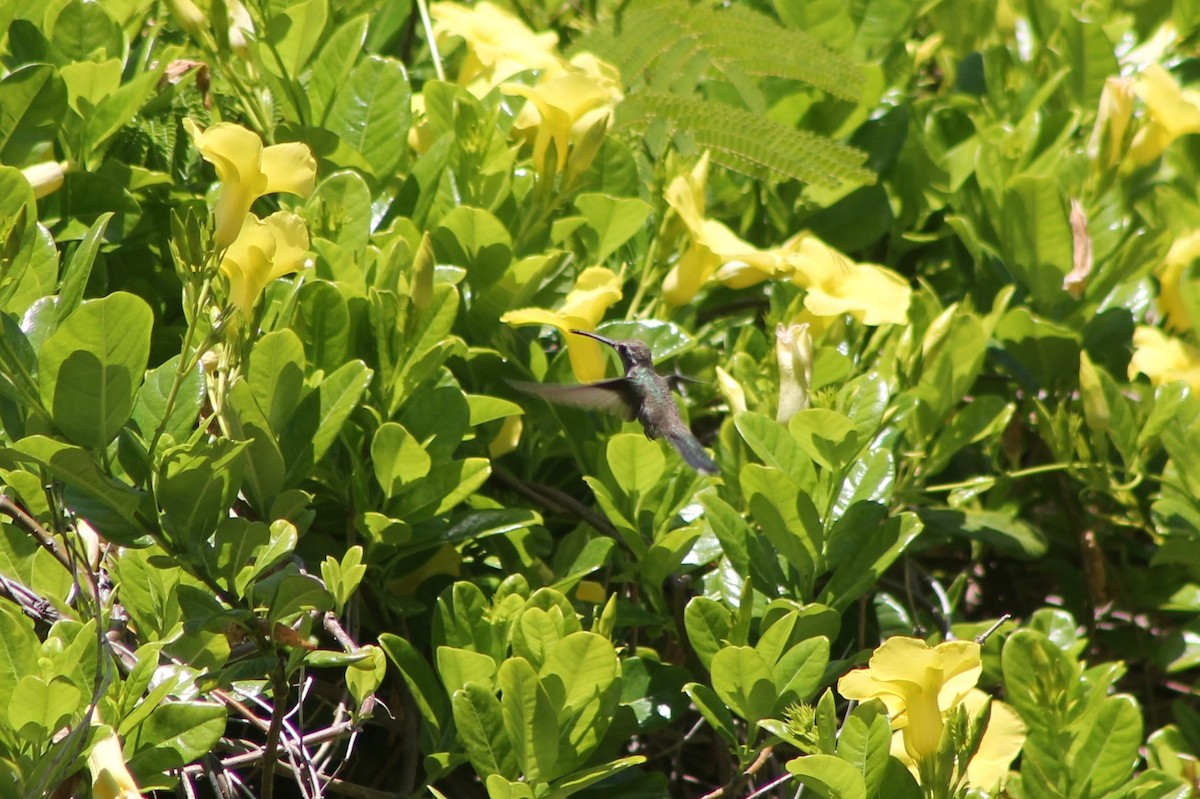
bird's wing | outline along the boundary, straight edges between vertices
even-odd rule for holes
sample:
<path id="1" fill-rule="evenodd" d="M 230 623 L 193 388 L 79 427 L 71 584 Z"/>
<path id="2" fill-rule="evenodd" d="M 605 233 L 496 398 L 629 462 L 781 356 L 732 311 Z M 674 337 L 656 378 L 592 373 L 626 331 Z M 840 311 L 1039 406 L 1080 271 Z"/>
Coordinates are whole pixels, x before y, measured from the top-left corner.
<path id="1" fill-rule="evenodd" d="M 719 472 L 719 468 L 706 452 L 696 437 L 683 427 L 682 429 L 669 429 L 664 431 L 663 435 L 681 455 L 688 464 L 698 471 L 710 474 L 715 474 Z"/>
<path id="2" fill-rule="evenodd" d="M 515 388 L 521 391 L 556 403 L 588 409 L 599 410 L 619 415 L 627 421 L 636 419 L 638 400 L 629 382 L 624 378 L 615 378 L 582 385 L 547 384 L 517 381 L 506 381 Z"/>

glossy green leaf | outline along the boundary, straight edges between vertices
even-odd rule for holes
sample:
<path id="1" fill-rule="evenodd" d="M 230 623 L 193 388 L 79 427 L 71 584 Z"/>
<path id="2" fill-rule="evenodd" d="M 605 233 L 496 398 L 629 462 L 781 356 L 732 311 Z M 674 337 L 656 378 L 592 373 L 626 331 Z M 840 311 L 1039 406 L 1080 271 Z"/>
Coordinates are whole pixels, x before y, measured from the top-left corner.
<path id="1" fill-rule="evenodd" d="M 12 693 L 7 711 L 10 728 L 27 741 L 39 745 L 66 724 L 79 707 L 84 694 L 66 679 L 58 678 L 48 681 L 35 674 L 26 674 L 19 678 Z"/>
<path id="2" fill-rule="evenodd" d="M 123 742 L 129 768 L 135 777 L 143 780 L 157 775 L 168 769 L 178 768 L 191 762 L 213 748 L 224 733 L 227 715 L 224 706 L 214 703 L 189 701 L 164 703 L 156 708 L 145 722 L 129 734 Z"/>
<path id="3" fill-rule="evenodd" d="M 866 799 L 867 795 L 863 774 L 851 764 L 833 755 L 815 754 L 794 759 L 788 762 L 786 766 L 802 785 L 824 799 Z"/>
<path id="4" fill-rule="evenodd" d="M 512 238 L 505 226 L 491 213 L 483 209 L 460 207 L 447 214 L 432 233 L 433 242 L 440 261 L 463 267 L 467 270 L 468 280 L 477 291 L 481 291 L 501 278 L 513 259 Z"/>
<path id="5" fill-rule="evenodd" d="M 321 460 L 336 440 L 350 415 L 358 405 L 374 374 L 362 361 L 354 360 L 348 362 L 324 379 L 315 391 L 311 392 L 298 406 L 282 438 L 282 447 L 288 463 L 290 476 L 298 477 Z"/>
<path id="6" fill-rule="evenodd" d="M 285 573 L 282 579 L 276 582 L 274 592 L 270 599 L 269 616 L 270 621 L 289 621 L 301 612 L 314 611 L 322 612 L 331 609 L 333 605 L 333 598 L 318 580 L 310 576 L 293 573 Z"/>
<path id="7" fill-rule="evenodd" d="M 1085 729 L 1079 731 L 1067 755 L 1072 783 L 1079 785 L 1089 785 L 1096 794 L 1101 795 L 1127 782 L 1139 760 L 1138 750 L 1143 740 L 1143 723 L 1141 711 L 1134 699 L 1126 694 L 1106 698 L 1098 712 Z"/>
<path id="8" fill-rule="evenodd" d="M 583 236 L 591 261 L 597 263 L 604 263 L 608 257 L 642 229 L 650 215 L 651 209 L 645 202 L 636 198 L 618 198 L 603 194 L 580 194 L 575 199 L 575 204 L 588 224 Z"/>
<path id="9" fill-rule="evenodd" d="M 128 419 L 147 364 L 153 316 L 145 302 L 134 295 L 118 292 L 106 297 L 85 302 L 53 332 L 43 345 L 38 360 L 42 401 L 51 414 L 57 427 L 73 442 L 99 451 L 111 442 Z"/>
<path id="10" fill-rule="evenodd" d="M 0 79 L 0 106 L 6 109 L 0 123 L 0 162 L 11 165 L 25 165 L 35 160 L 48 149 L 55 136 L 67 110 L 67 93 L 65 84 L 55 69 L 47 64 L 28 64 L 13 71 Z"/>
<path id="11" fill-rule="evenodd" d="M 325 127 L 364 159 L 373 171 L 375 177 L 381 179 L 394 174 L 405 153 L 405 148 L 396 145 L 407 137 L 411 121 L 411 90 L 403 64 L 394 59 L 371 55 L 353 67 L 347 79 L 343 82 L 328 109 Z"/>
<path id="12" fill-rule="evenodd" d="M 177 376 L 181 356 L 176 355 L 159 366 L 147 372 L 142 385 L 137 393 L 131 415 L 131 421 L 147 444 L 159 427 L 177 443 L 186 440 L 197 424 L 205 392 L 205 383 L 203 370 L 199 363 L 183 374 L 168 415 L 168 401 Z"/>
<path id="13" fill-rule="evenodd" d="M 660 447 L 641 434 L 623 433 L 611 436 L 606 447 L 606 460 L 616 482 L 623 492 L 632 497 L 644 498 L 657 483 L 665 468 L 665 458 Z"/>
<path id="14" fill-rule="evenodd" d="M 371 461 L 376 479 L 387 496 L 392 496 L 404 485 L 426 476 L 430 472 L 431 458 L 418 440 L 401 425 L 393 422 L 387 422 L 377 430 L 371 445 Z"/>
<path id="15" fill-rule="evenodd" d="M 72 254 L 64 268 L 57 309 L 60 322 L 65 319 L 78 309 L 81 302 L 107 227 L 114 214 L 110 212 L 101 215 L 93 224 Z"/>
<path id="16" fill-rule="evenodd" d="M 346 22 L 331 34 L 321 48 L 319 56 L 314 62 L 312 76 L 309 86 L 309 99 L 315 123 L 322 126 L 326 124 L 326 113 L 331 107 L 354 66 L 362 55 L 370 18 L 366 14 L 362 14 Z"/>
<path id="17" fill-rule="evenodd" d="M 822 536 L 819 524 L 809 502 L 804 514 L 798 509 L 797 501 L 801 494 L 795 483 L 780 470 L 748 463 L 741 472 L 741 487 L 753 517 L 768 540 L 800 574 L 803 581 L 811 580 Z"/>
<path id="18" fill-rule="evenodd" d="M 713 657 L 711 663 L 711 674 L 713 690 L 733 713 L 752 723 L 772 715 L 775 707 L 777 692 L 769 666 L 757 651 L 747 646 L 727 646 L 718 651 Z"/>
<path id="19" fill-rule="evenodd" d="M 1017 630 L 1005 642 L 1001 658 L 1006 690 L 1006 699 L 1017 711 L 1032 730 L 1060 728 L 1066 722 L 1071 690 L 1077 679 L 1075 669 L 1069 658 L 1042 634 L 1029 630 Z"/>
<path id="20" fill-rule="evenodd" d="M 713 689 L 700 683 L 689 683 L 683 687 L 684 693 L 690 698 L 707 722 L 730 746 L 738 745 L 738 737 L 735 730 L 734 721 L 729 708 Z"/>
<path id="21" fill-rule="evenodd" d="M 559 755 L 559 728 L 553 704 L 532 666 L 523 658 L 512 658 L 505 661 L 499 669 L 498 682 L 501 692 L 501 708 L 504 728 L 513 746 L 517 762 L 524 776 L 531 781 L 555 779 Z"/>
<path id="22" fill-rule="evenodd" d="M 265 334 L 256 341 L 251 352 L 246 377 L 251 393 L 259 407 L 265 415 L 272 431 L 281 432 L 295 412 L 306 392 L 304 383 L 305 371 L 305 356 L 303 346 L 299 338 L 293 331 L 286 329 Z"/>
<path id="23" fill-rule="evenodd" d="M 369 644 L 360 648 L 354 655 L 363 655 L 364 651 L 367 655 L 360 660 L 347 666 L 345 678 L 347 687 L 359 708 L 361 708 L 366 698 L 374 693 L 382 683 L 386 670 L 386 662 L 384 652 L 378 647 Z"/>
<path id="24" fill-rule="evenodd" d="M 272 15 L 266 31 L 266 40 L 270 42 L 272 53 L 278 56 L 265 58 L 264 63 L 270 70 L 283 69 L 283 77 L 298 81 L 318 45 L 329 14 L 327 0 L 302 0 L 302 2 L 293 3 Z"/>
<path id="25" fill-rule="evenodd" d="M 242 482 L 242 461 L 245 444 L 220 439 L 213 442 L 199 441 L 192 444 L 173 448 L 165 453 L 159 469 L 156 498 L 163 515 L 163 526 L 175 543 L 186 551 L 195 551 L 209 538 L 235 501 Z"/>
<path id="26" fill-rule="evenodd" d="M 837 742 L 837 756 L 853 766 L 862 774 L 867 797 L 872 796 L 880 787 L 887 772 L 892 734 L 887 712 L 879 701 L 861 703 L 854 708 L 842 726 Z"/>
<path id="27" fill-rule="evenodd" d="M 811 461 L 785 427 L 764 413 L 746 412 L 737 415 L 734 420 L 738 432 L 757 457 L 766 465 L 780 470 L 798 484 L 811 488 L 815 483 L 815 473 Z"/>
<path id="28" fill-rule="evenodd" d="M 454 692 L 451 702 L 456 729 L 472 765 L 480 776 L 498 775 L 506 779 L 515 779 L 521 774 L 512 744 L 505 730 L 501 703 L 490 688 L 476 683 L 469 683 Z"/>
<path id="29" fill-rule="evenodd" d="M 350 348 L 351 318 L 347 302 L 340 291 L 332 284 L 322 281 L 305 284 L 300 290 L 297 299 L 296 314 L 293 323 L 304 345 L 304 355 L 311 368 L 333 373 L 345 361 Z"/>
<path id="30" fill-rule="evenodd" d="M 120 27 L 114 19 L 106 13 L 101 5 L 80 0 L 69 0 L 57 7 L 57 13 L 47 19 L 47 34 L 53 46 L 70 60 L 85 60 L 97 54 L 104 56 L 117 56 L 121 54 L 122 39 Z"/>
<path id="31" fill-rule="evenodd" d="M 825 468 L 838 472 L 848 466 L 864 443 L 852 421 L 836 411 L 818 408 L 810 408 L 796 413 L 789 422 L 789 430 L 805 454 Z"/>
<path id="32" fill-rule="evenodd" d="M 838 610 L 843 610 L 873 585 L 876 581 L 922 531 L 923 526 L 915 514 L 907 513 L 882 519 L 874 503 L 862 503 L 861 511 L 855 506 L 836 524 L 830 535 L 830 550 L 836 544 L 844 555 L 839 557 L 839 564 L 819 596 L 819 601 Z"/>
<path id="33" fill-rule="evenodd" d="M 409 641 L 394 634 L 385 632 L 380 635 L 379 644 L 399 670 L 406 683 L 418 710 L 426 723 L 430 725 L 436 737 L 449 717 L 449 704 L 446 697 L 446 692 L 438 682 L 433 670 L 417 649 Z"/>
<path id="34" fill-rule="evenodd" d="M 803 641 L 790 648 L 773 666 L 772 675 L 778 691 L 778 698 L 776 702 L 776 712 L 781 714 L 788 705 L 797 702 L 809 702 L 816 693 L 824 679 L 829 660 L 829 641 L 824 636 Z"/>

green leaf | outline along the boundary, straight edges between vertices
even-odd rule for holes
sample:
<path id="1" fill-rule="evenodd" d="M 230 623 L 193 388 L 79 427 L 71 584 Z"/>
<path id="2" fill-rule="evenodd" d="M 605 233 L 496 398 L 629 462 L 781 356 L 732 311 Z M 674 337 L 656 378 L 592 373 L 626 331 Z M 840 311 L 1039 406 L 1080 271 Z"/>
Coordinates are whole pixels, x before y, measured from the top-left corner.
<path id="1" fill-rule="evenodd" d="M 576 771 L 553 783 L 551 796 L 555 799 L 564 799 L 592 785 L 602 781 L 620 772 L 632 767 L 646 762 L 646 757 L 638 755 L 620 758 L 580 771 Z"/>
<path id="2" fill-rule="evenodd" d="M 491 689 L 477 683 L 469 683 L 454 692 L 451 702 L 455 724 L 459 738 L 472 765 L 481 777 L 497 775 L 513 781 L 521 775 L 512 743 L 505 731 L 501 703 Z"/>
<path id="3" fill-rule="evenodd" d="M 629 433 L 621 433 L 610 438 L 606 447 L 606 460 L 617 484 L 627 496 L 642 498 L 655 486 L 665 470 L 665 458 L 660 447 L 641 434 Z"/>
<path id="4" fill-rule="evenodd" d="M 1029 559 L 1043 557 L 1047 550 L 1046 537 L 1035 527 L 1008 513 L 988 511 L 939 509 L 931 508 L 920 511 L 921 522 L 932 532 L 961 537 L 989 545 L 1006 554 Z"/>
<path id="5" fill-rule="evenodd" d="M 695 339 L 676 323 L 658 320 L 644 320 L 640 321 L 618 321 L 602 323 L 596 331 L 610 338 L 619 339 L 636 338 L 646 343 L 650 348 L 656 364 L 695 347 Z"/>
<path id="6" fill-rule="evenodd" d="M 510 658 L 501 665 L 498 674 L 498 684 L 501 690 L 501 706 L 504 729 L 513 745 L 516 760 L 525 779 L 531 782 L 551 780 L 558 776 L 556 772 L 559 748 L 559 728 L 555 710 L 550 698 L 532 666 L 524 658 Z"/>
<path id="7" fill-rule="evenodd" d="M 701 493 L 697 497 L 705 509 L 704 519 L 719 542 L 723 552 L 739 575 L 748 575 L 751 569 L 750 538 L 753 534 L 750 527 L 735 509 L 719 497 L 716 492 L 706 491 Z"/>
<path id="8" fill-rule="evenodd" d="M 490 687 L 494 686 L 497 668 L 497 664 L 489 655 L 455 647 L 439 646 L 436 653 L 438 676 L 448 692 L 454 692 L 470 683 L 474 683 Z"/>
<path id="9" fill-rule="evenodd" d="M 298 83 L 321 38 L 328 16 L 327 0 L 304 0 L 291 4 L 271 15 L 265 37 L 278 57 L 264 57 L 261 62 L 276 75 L 279 68 L 283 70 L 281 77 L 289 78 Z"/>
<path id="10" fill-rule="evenodd" d="M 197 551 L 227 515 L 236 498 L 242 482 L 242 460 L 246 444 L 223 439 L 213 441 L 199 440 L 187 446 L 175 447 L 165 453 L 159 468 L 156 498 L 163 515 L 163 528 L 184 551 Z"/>
<path id="11" fill-rule="evenodd" d="M 371 55 L 353 67 L 347 80 L 342 82 L 329 108 L 325 127 L 341 141 L 356 151 L 373 170 L 373 175 L 381 180 L 394 175 L 407 149 L 396 144 L 405 140 L 411 123 L 411 90 L 403 64 L 394 59 Z"/>
<path id="12" fill-rule="evenodd" d="M 331 374 L 301 402 L 283 435 L 281 448 L 289 463 L 288 474 L 291 479 L 298 479 L 321 460 L 340 434 L 342 427 L 358 404 L 371 380 L 373 374 L 360 359 L 348 362 Z"/>
<path id="13" fill-rule="evenodd" d="M 403 486 L 426 476 L 430 472 L 431 458 L 418 440 L 401 425 L 393 422 L 386 422 L 377 430 L 371 445 L 371 461 L 376 479 L 388 497 L 394 496 Z"/>
<path id="14" fill-rule="evenodd" d="M 839 541 L 838 547 L 848 554 L 835 570 L 819 596 L 819 601 L 840 611 L 845 609 L 863 593 L 867 591 L 920 533 L 923 527 L 916 515 L 908 512 L 880 521 L 878 506 L 873 503 L 859 503 L 851 508 L 837 523 L 830 535 L 830 549 Z"/>
<path id="15" fill-rule="evenodd" d="M 187 765 L 211 750 L 224 733 L 227 715 L 223 705 L 194 701 L 165 703 L 156 707 L 145 722 L 125 737 L 124 747 L 129 769 L 141 784 L 158 777 L 165 771 Z"/>
<path id="16" fill-rule="evenodd" d="M 137 514 L 144 495 L 108 477 L 101 472 L 89 451 L 41 435 L 27 437 L 15 443 L 9 451 L 21 460 L 30 461 L 47 469 L 54 478 L 115 514 L 120 519 L 133 525 L 137 524 Z M 145 546 L 144 530 L 135 532 L 130 529 L 102 524 L 97 528 L 110 540 L 129 546 Z"/>
<path id="17" fill-rule="evenodd" d="M 300 613 L 310 611 L 325 612 L 333 607 L 333 598 L 317 579 L 308 575 L 285 572 L 275 585 L 275 591 L 270 600 L 268 619 L 270 623 L 279 622 L 286 623 Z M 269 585 L 269 579 L 259 585 Z"/>
<path id="18" fill-rule="evenodd" d="M 740 478 L 742 492 L 747 498 L 747 505 L 768 540 L 799 574 L 803 584 L 812 579 L 817 555 L 821 546 L 822 532 L 814 510 L 794 482 L 779 470 L 750 463 L 743 467 Z M 803 514 L 797 503 L 802 499 L 806 504 Z"/>
<path id="19" fill-rule="evenodd" d="M 316 281 L 302 285 L 297 298 L 296 315 L 293 323 L 304 344 L 304 353 L 312 368 L 331 372 L 346 361 L 350 343 L 351 316 L 347 302 L 336 286 L 324 281 Z"/>
<path id="20" fill-rule="evenodd" d="M 586 220 L 588 229 L 583 234 L 591 263 L 604 263 L 608 257 L 642 229 L 650 215 L 651 209 L 643 200 L 635 198 L 618 198 L 603 194 L 580 194 L 575 199 L 575 204 Z"/>
<path id="21" fill-rule="evenodd" d="M 49 336 L 39 354 L 39 375 L 42 400 L 58 428 L 73 442 L 95 450 L 102 450 L 114 439 L 130 415 L 148 361 L 153 314 L 144 301 L 135 295 L 117 292 L 101 299 L 86 301 Z"/>
<path id="22" fill-rule="evenodd" d="M 829 640 L 823 637 L 818 637 L 803 641 L 790 648 L 778 661 L 772 669 L 772 675 L 778 691 L 775 712 L 781 713 L 787 706 L 796 702 L 808 702 L 816 693 L 824 679 L 829 659 Z"/>
<path id="23" fill-rule="evenodd" d="M 837 756 L 853 766 L 862 774 L 867 796 L 873 796 L 883 782 L 890 757 L 890 747 L 892 734 L 886 709 L 877 701 L 858 704 L 843 724 L 838 738 Z"/>
<path id="24" fill-rule="evenodd" d="M 6 110 L 0 118 L 0 162 L 12 165 L 28 164 L 39 159 L 51 146 L 67 110 L 67 90 L 64 82 L 55 69 L 47 64 L 26 64 L 0 79 L 0 106 Z"/>
<path id="25" fill-rule="evenodd" d="M 814 754 L 791 760 L 786 765 L 787 770 L 804 786 L 825 799 L 866 799 L 868 794 L 862 773 L 851 764 L 832 755 Z"/>
<path id="26" fill-rule="evenodd" d="M 859 435 L 855 424 L 843 414 L 831 410 L 819 408 L 810 408 L 797 412 L 789 422 L 789 430 L 803 451 L 812 459 L 827 469 L 837 472 L 848 466 L 865 442 Z"/>
<path id="27" fill-rule="evenodd" d="M 766 465 L 778 469 L 798 484 L 810 489 L 816 485 L 815 473 L 811 464 L 812 459 L 802 450 L 796 440 L 785 427 L 766 415 L 754 412 L 746 412 L 737 415 L 733 420 L 738 432 L 757 457 Z"/>
<path id="28" fill-rule="evenodd" d="M 1070 765 L 1071 782 L 1075 785 L 1090 785 L 1090 794 L 1101 796 L 1127 782 L 1139 760 L 1138 750 L 1142 743 L 1143 723 L 1141 711 L 1135 700 L 1126 694 L 1106 697 L 1099 711 L 1076 736 L 1066 757 Z"/>
<path id="29" fill-rule="evenodd" d="M 405 407 L 398 421 L 419 441 L 434 462 L 447 463 L 470 428 L 470 407 L 463 392 L 455 386 L 440 386 L 431 390 L 419 392 Z"/>
<path id="30" fill-rule="evenodd" d="M 82 692 L 68 680 L 59 677 L 48 682 L 36 674 L 26 674 L 16 683 L 7 709 L 10 728 L 23 738 L 40 747 L 66 723 L 71 719 L 83 697 Z"/>
<path id="31" fill-rule="evenodd" d="M 252 506 L 262 514 L 266 514 L 272 499 L 278 494 L 284 483 L 285 462 L 266 416 L 262 412 L 247 381 L 236 381 L 230 389 L 224 411 L 231 436 L 237 439 L 250 442 L 246 455 L 244 467 L 245 489 Z"/>
<path id="32" fill-rule="evenodd" d="M 369 644 L 363 646 L 354 654 L 358 655 L 367 654 L 364 658 L 347 666 L 345 678 L 347 687 L 360 709 L 366 698 L 375 692 L 382 683 L 386 670 L 386 659 L 383 651 L 378 647 Z"/>
<path id="33" fill-rule="evenodd" d="M 697 596 L 689 601 L 684 612 L 684 622 L 689 642 L 703 666 L 710 671 L 712 658 L 722 647 L 729 637 L 733 624 L 732 615 L 728 609 L 718 602 L 707 597 Z"/>
<path id="34" fill-rule="evenodd" d="M 205 383 L 203 370 L 199 362 L 182 376 L 169 417 L 163 426 L 164 418 L 168 411 L 168 399 L 177 375 L 181 355 L 176 355 L 158 367 L 147 372 L 142 385 L 138 391 L 131 414 L 131 421 L 147 443 L 161 424 L 164 428 L 164 432 L 177 442 L 186 440 L 197 424 L 205 393 Z"/>
<path id="35" fill-rule="evenodd" d="M 257 405 L 262 411 L 273 432 L 279 433 L 283 430 L 306 394 L 304 349 L 299 337 L 290 329 L 269 332 L 256 341 L 251 352 L 246 373 L 246 381 Z"/>
<path id="36" fill-rule="evenodd" d="M 318 125 L 326 126 L 326 111 L 331 107 L 363 51 L 362 46 L 366 38 L 370 17 L 366 14 L 361 14 L 342 25 L 328 38 L 314 63 L 308 92 L 314 120 Z"/>
<path id="37" fill-rule="evenodd" d="M 15 616 L 15 606 L 7 605 L 4 609 L 0 609 L 0 708 L 7 712 L 20 679 L 38 672 L 37 651 L 40 643 L 33 631 L 32 624 L 27 618 Z M 20 725 L 14 725 L 11 717 L 6 716 L 8 729 L 18 729 Z"/>
<path id="38" fill-rule="evenodd" d="M 486 458 L 468 458 L 455 461 L 433 469 L 428 476 L 412 484 L 412 489 L 402 492 L 397 503 L 397 515 L 414 523 L 445 513 L 472 495 L 487 479 L 491 473 L 490 461 Z"/>
<path id="39" fill-rule="evenodd" d="M 453 264 L 467 269 L 467 279 L 476 291 L 483 291 L 501 278 L 512 262 L 513 254 L 512 238 L 506 227 L 489 211 L 464 206 L 456 208 L 445 215 L 431 234 L 439 262 Z"/>
<path id="40" fill-rule="evenodd" d="M 739 744 L 739 739 L 735 730 L 733 718 L 728 707 L 713 690 L 706 685 L 698 683 L 688 683 L 682 688 L 708 723 L 731 747 Z"/>
<path id="41" fill-rule="evenodd" d="M 102 5 L 81 0 L 69 0 L 58 6 L 56 15 L 47 19 L 47 35 L 53 47 L 69 59 L 75 61 L 89 60 L 93 55 L 116 57 L 122 55 L 122 35 L 120 27 L 114 19 L 106 13 Z"/>
<path id="42" fill-rule="evenodd" d="M 754 648 L 747 646 L 729 646 L 723 648 L 712 657 L 711 675 L 713 690 L 731 711 L 752 724 L 771 715 L 775 707 L 777 691 L 769 666 Z"/>
<path id="43" fill-rule="evenodd" d="M 1041 633 L 1030 630 L 1018 630 L 1006 639 L 1001 656 L 1007 700 L 1017 711 L 1032 731 L 1062 729 L 1066 721 L 1071 689 L 1077 680 L 1075 668 L 1068 656 Z"/>
<path id="44" fill-rule="evenodd" d="M 379 637 L 380 646 L 400 671 L 422 717 L 431 728 L 435 738 L 439 738 L 449 714 L 449 709 L 445 691 L 440 686 L 432 669 L 414 646 L 405 639 L 391 633 L 383 632 Z"/>
<path id="45" fill-rule="evenodd" d="M 72 254 L 64 269 L 59 295 L 58 309 L 58 318 L 60 322 L 68 317 L 79 307 L 108 224 L 113 217 L 113 213 L 109 212 L 100 215 L 80 242 Z"/>

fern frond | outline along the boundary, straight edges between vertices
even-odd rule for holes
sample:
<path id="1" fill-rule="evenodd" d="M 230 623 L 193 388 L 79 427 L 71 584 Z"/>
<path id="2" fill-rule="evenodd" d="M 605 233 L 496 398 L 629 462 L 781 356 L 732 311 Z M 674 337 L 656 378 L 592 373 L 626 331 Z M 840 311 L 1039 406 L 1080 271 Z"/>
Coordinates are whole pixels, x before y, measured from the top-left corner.
<path id="1" fill-rule="evenodd" d="M 665 120 L 674 132 L 689 134 L 700 148 L 709 150 L 713 161 L 741 173 L 764 179 L 789 178 L 838 189 L 846 184 L 865 185 L 874 182 L 874 173 L 862 166 L 866 159 L 866 153 L 816 134 L 791 128 L 754 113 L 722 103 L 699 98 L 651 91 L 640 91 L 629 95 L 619 108 L 617 125 L 642 129 L 655 119 Z"/>
<path id="2" fill-rule="evenodd" d="M 859 68 L 804 32 L 784 27 L 768 16 L 738 4 L 723 8 L 692 4 L 684 0 L 637 0 L 620 16 L 619 27 L 595 30 L 576 41 L 570 52 L 589 51 L 618 68 L 628 88 L 642 83 L 658 90 L 680 82 L 679 64 L 695 64 L 695 54 L 703 54 L 706 63 L 720 70 L 736 69 L 755 76 L 788 78 L 803 81 L 830 94 L 849 101 L 856 101 L 863 78 Z"/>

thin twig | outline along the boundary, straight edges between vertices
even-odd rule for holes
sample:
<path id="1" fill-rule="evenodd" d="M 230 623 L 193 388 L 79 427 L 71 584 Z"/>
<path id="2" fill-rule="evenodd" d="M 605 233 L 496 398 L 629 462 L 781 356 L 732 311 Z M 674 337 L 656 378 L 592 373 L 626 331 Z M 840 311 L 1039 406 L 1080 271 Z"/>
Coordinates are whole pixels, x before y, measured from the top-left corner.
<path id="1" fill-rule="evenodd" d="M 342 724 L 333 726 L 302 736 L 298 742 L 301 746 L 310 746 L 350 735 L 357 731 L 357 724 L 348 721 Z M 252 750 L 219 760 L 220 767 L 227 769 L 253 764 L 263 760 L 265 756 L 265 748 L 256 747 Z M 195 775 L 211 771 L 210 767 L 202 763 L 194 763 L 179 770 L 183 773 Z"/>
<path id="2" fill-rule="evenodd" d="M 766 746 L 751 765 L 725 785 L 705 795 L 700 799 L 718 799 L 730 794 L 748 778 L 757 773 L 773 755 L 773 746 Z"/>
<path id="3" fill-rule="evenodd" d="M 553 511 L 576 516 L 602 534 L 611 537 L 624 546 L 624 541 L 613 526 L 605 519 L 572 497 L 552 487 L 524 481 L 507 471 L 493 465 L 492 477 L 514 492 Z"/>
<path id="4" fill-rule="evenodd" d="M 16 503 L 11 496 L 4 492 L 0 492 L 0 512 L 4 513 L 17 522 L 38 540 L 39 544 L 61 563 L 69 573 L 73 573 L 74 567 L 67 555 L 57 545 L 52 536 L 39 522 Z"/>

